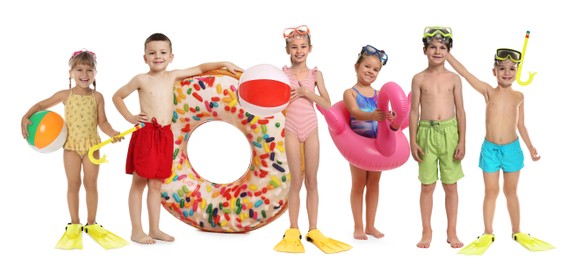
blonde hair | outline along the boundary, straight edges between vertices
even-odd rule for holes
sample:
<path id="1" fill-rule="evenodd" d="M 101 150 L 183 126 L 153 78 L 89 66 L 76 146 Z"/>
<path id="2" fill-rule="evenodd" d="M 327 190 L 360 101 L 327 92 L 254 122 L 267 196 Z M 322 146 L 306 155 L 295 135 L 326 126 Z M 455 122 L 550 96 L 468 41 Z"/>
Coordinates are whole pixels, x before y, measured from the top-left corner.
<path id="1" fill-rule="evenodd" d="M 288 45 L 290 41 L 296 37 L 301 38 L 306 38 L 308 42 L 308 43 L 311 47 L 311 38 L 310 34 L 305 34 L 307 35 L 297 35 L 293 37 L 291 37 L 285 38 L 286 47 Z"/>

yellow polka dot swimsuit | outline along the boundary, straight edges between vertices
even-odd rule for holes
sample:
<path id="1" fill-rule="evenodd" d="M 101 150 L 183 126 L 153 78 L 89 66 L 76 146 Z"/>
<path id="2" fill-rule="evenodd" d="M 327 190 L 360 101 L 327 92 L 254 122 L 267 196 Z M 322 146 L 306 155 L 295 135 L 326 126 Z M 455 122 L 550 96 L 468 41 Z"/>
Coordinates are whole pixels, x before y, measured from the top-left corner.
<path id="1" fill-rule="evenodd" d="M 68 135 L 64 147 L 65 150 L 69 150 L 76 151 L 80 156 L 84 156 L 92 146 L 102 142 L 98 134 L 97 121 L 97 104 L 96 99 L 93 93 L 89 95 L 75 95 L 71 89 L 70 94 L 65 103 L 65 114 L 67 130 Z"/>

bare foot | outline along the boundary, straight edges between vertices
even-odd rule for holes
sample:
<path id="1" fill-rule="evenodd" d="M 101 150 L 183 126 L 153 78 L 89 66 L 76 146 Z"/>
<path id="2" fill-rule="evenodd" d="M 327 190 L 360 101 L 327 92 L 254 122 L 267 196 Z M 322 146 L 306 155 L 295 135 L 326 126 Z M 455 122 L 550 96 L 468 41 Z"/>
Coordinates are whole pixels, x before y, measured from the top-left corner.
<path id="1" fill-rule="evenodd" d="M 423 232 L 423 235 L 421 239 L 417 244 L 417 247 L 420 248 L 429 248 L 432 238 L 432 232 Z"/>
<path id="2" fill-rule="evenodd" d="M 160 230 L 153 232 L 150 232 L 150 236 L 154 239 L 163 241 L 168 242 L 172 242 L 176 239 L 174 237 L 167 234 Z"/>
<path id="3" fill-rule="evenodd" d="M 374 227 L 370 228 L 367 228 L 365 231 L 366 234 L 369 235 L 370 235 L 376 238 L 380 238 L 384 237 L 384 234 L 378 230 Z"/>
<path id="4" fill-rule="evenodd" d="M 358 240 L 367 240 L 368 238 L 366 234 L 360 229 L 354 231 L 354 238 Z"/>
<path id="5" fill-rule="evenodd" d="M 153 238 L 144 233 L 140 233 L 138 234 L 132 234 L 131 239 L 133 241 L 140 244 L 155 244 L 156 242 Z"/>
<path id="6" fill-rule="evenodd" d="M 448 239 L 447 241 L 451 246 L 451 248 L 462 248 L 464 244 L 455 236 L 453 239 Z"/>

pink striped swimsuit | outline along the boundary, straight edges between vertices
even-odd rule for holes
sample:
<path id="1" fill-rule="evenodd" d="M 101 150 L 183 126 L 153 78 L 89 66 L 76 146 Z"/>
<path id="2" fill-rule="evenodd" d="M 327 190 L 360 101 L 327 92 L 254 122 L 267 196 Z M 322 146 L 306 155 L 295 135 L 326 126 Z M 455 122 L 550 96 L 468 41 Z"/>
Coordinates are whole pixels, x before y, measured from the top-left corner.
<path id="1" fill-rule="evenodd" d="M 285 129 L 295 135 L 301 143 L 305 142 L 313 130 L 317 128 L 318 124 L 315 108 L 312 101 L 306 98 L 301 98 L 301 97 L 292 101 L 286 108 Z M 302 87 L 308 88 L 311 92 L 315 93 L 315 73 L 317 70 L 317 66 L 314 69 L 310 70 L 307 77 L 300 81 Z M 284 65 L 283 70 L 288 76 L 292 90 L 300 87 L 297 79 L 291 72 L 290 68 Z"/>

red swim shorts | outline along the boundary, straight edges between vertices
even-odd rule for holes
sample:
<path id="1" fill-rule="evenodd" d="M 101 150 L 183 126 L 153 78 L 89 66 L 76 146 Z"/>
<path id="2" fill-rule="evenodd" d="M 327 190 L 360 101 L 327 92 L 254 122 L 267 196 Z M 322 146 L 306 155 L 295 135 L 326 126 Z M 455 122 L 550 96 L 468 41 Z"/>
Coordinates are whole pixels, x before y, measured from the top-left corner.
<path id="1" fill-rule="evenodd" d="M 151 122 L 147 122 L 144 127 L 134 132 L 131 137 L 127 155 L 126 168 L 126 174 L 136 173 L 140 176 L 149 179 L 153 178 L 160 179 L 164 179 L 171 176 L 172 158 L 174 143 L 173 134 L 171 130 L 171 125 L 162 126 L 158 124 L 155 118 Z"/>

